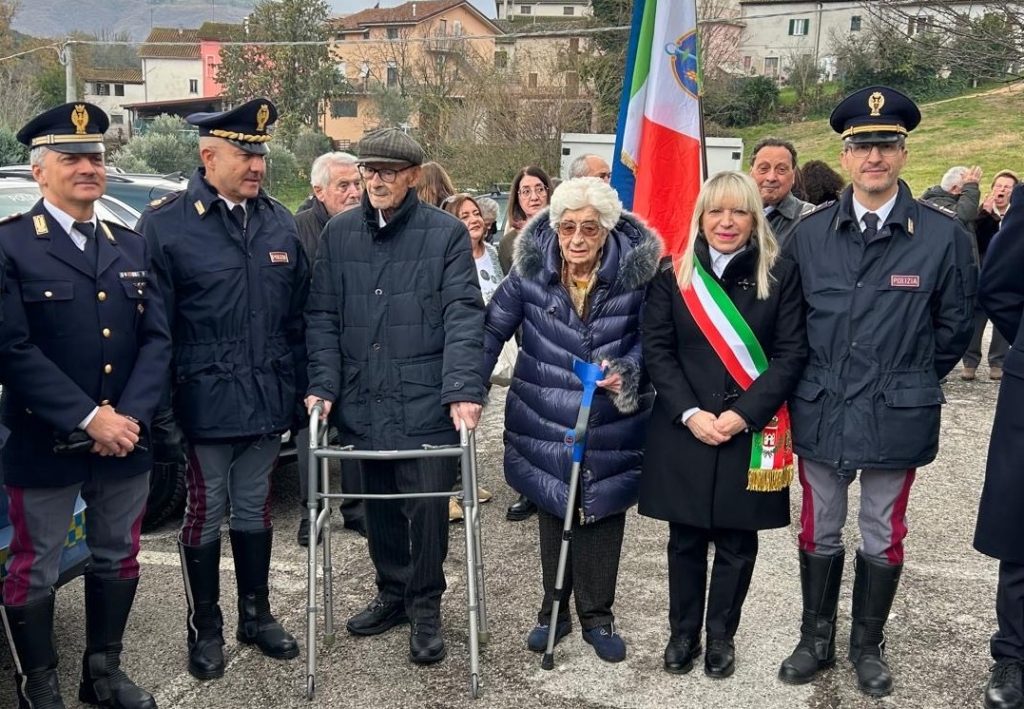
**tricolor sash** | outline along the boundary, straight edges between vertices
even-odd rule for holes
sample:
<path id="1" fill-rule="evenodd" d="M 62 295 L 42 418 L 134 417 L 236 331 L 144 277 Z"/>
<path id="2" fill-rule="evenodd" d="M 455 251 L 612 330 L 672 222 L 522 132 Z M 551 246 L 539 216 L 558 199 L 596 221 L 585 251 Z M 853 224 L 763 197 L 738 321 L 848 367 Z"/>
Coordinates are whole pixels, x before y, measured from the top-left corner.
<path id="1" fill-rule="evenodd" d="M 684 303 L 703 334 L 722 362 L 729 374 L 745 392 L 768 367 L 768 359 L 751 328 L 722 287 L 703 267 L 694 255 L 694 268 L 690 286 L 680 290 Z M 782 490 L 791 483 L 793 472 L 792 440 L 788 407 L 784 402 L 768 425 L 761 431 L 753 433 L 748 478 L 747 490 L 765 492 Z"/>

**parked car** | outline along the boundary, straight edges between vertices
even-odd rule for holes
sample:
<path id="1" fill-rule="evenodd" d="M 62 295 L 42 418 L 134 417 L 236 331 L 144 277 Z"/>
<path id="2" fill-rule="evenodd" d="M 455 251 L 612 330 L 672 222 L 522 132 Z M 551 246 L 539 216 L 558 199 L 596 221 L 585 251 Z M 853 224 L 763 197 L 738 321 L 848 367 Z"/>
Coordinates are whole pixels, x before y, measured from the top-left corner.
<path id="1" fill-rule="evenodd" d="M 38 186 L 31 178 L 5 171 L 0 167 L 0 218 L 16 213 L 29 211 L 41 196 Z M 100 218 L 133 227 L 141 215 L 140 211 L 114 197 L 105 195 L 96 202 L 96 211 Z"/>
<path id="2" fill-rule="evenodd" d="M 61 556 L 58 586 L 62 585 L 84 572 L 91 556 L 85 537 L 85 503 L 80 496 L 76 501 L 73 517 L 69 527 L 69 531 Z M 8 515 L 9 500 L 4 488 L 0 485 L 0 589 L 6 576 L 6 568 L 13 531 Z"/>
<path id="3" fill-rule="evenodd" d="M 111 207 L 113 212 L 118 213 L 119 221 L 133 227 L 141 214 L 151 202 L 171 192 L 183 190 L 187 187 L 187 177 L 178 171 L 167 175 L 137 174 L 113 172 L 108 168 L 105 196 L 117 200 Z M 17 165 L 0 167 L 0 177 L 11 176 L 32 180 L 30 166 Z M 118 212 L 118 206 L 122 203 L 128 205 L 132 211 L 126 212 Z"/>

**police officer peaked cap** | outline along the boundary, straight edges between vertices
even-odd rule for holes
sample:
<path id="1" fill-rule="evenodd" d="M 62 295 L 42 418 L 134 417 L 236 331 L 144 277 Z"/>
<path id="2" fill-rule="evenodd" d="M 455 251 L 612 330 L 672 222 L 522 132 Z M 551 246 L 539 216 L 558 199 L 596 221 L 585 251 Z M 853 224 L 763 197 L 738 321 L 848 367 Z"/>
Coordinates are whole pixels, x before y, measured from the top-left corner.
<path id="1" fill-rule="evenodd" d="M 420 166 L 424 159 L 424 151 L 420 145 L 403 131 L 397 128 L 381 128 L 368 133 L 357 143 L 357 157 L 360 163 L 371 163 Z"/>
<path id="2" fill-rule="evenodd" d="M 268 152 L 267 143 L 271 138 L 268 128 L 278 119 L 277 107 L 267 98 L 256 98 L 230 110 L 217 112 L 192 113 L 185 118 L 186 122 L 197 127 L 201 136 L 210 136 L 225 139 L 242 149 L 253 154 L 264 155 Z"/>
<path id="3" fill-rule="evenodd" d="M 17 140 L 30 148 L 46 147 L 59 152 L 75 154 L 93 154 L 106 152 L 102 137 L 109 125 L 109 118 L 103 110 L 94 104 L 83 102 L 67 103 L 39 114 L 27 123 L 17 134 Z"/>
<path id="4" fill-rule="evenodd" d="M 830 116 L 830 126 L 845 139 L 855 142 L 894 142 L 905 136 L 919 124 L 921 117 L 919 109 L 912 99 L 899 91 L 885 86 L 872 86 L 857 91 L 849 95 L 838 104 Z"/>

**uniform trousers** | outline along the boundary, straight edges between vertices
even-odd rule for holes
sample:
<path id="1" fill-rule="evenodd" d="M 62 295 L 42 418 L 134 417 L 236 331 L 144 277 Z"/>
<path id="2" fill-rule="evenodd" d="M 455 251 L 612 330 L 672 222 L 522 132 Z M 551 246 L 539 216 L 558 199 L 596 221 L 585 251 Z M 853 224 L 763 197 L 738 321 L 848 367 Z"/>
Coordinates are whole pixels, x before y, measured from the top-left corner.
<path id="1" fill-rule="evenodd" d="M 300 429 L 296 434 L 295 439 L 299 464 L 298 471 L 300 503 L 305 511 L 308 501 L 308 471 L 309 427 Z M 357 461 L 347 460 L 341 460 L 341 492 L 352 494 L 362 494 L 361 472 Z M 341 502 L 340 509 L 345 521 L 352 522 L 362 520 L 364 516 L 362 499 L 345 499 Z"/>
<path id="2" fill-rule="evenodd" d="M 614 623 L 613 607 L 626 517 L 625 513 L 619 513 L 588 524 L 580 525 L 577 515 L 573 516 L 572 536 L 565 571 L 559 611 L 560 620 L 569 618 L 569 598 L 574 595 L 578 618 L 583 629 L 587 630 Z M 544 595 L 537 622 L 549 625 L 553 603 L 558 562 L 564 525 L 562 517 L 539 510 L 538 517 L 542 576 Z"/>
<path id="3" fill-rule="evenodd" d="M 995 660 L 1009 659 L 1024 660 L 1024 565 L 1002 560 L 999 566 L 999 574 L 996 603 L 996 608 L 998 627 L 997 631 L 992 637 L 990 643 L 991 654 Z"/>
<path id="4" fill-rule="evenodd" d="M 407 614 L 413 620 L 439 620 L 441 597 L 447 586 L 442 565 L 448 553 L 448 497 L 398 500 L 365 500 L 365 512 L 368 549 L 376 570 L 376 582 L 381 599 L 388 602 L 404 601 Z M 455 478 L 455 463 L 449 459 L 426 458 L 414 460 L 361 461 L 364 489 L 367 494 L 388 494 L 445 491 L 451 489 Z"/>
<path id="5" fill-rule="evenodd" d="M 270 510 L 271 477 L 281 445 L 280 435 L 268 435 L 221 443 L 189 442 L 187 470 L 187 503 L 181 534 L 182 543 L 186 546 L 195 547 L 204 545 L 220 538 L 220 528 L 230 501 L 229 529 L 244 532 L 260 531 L 271 528 Z"/>
<path id="6" fill-rule="evenodd" d="M 904 555 L 903 542 L 907 533 L 907 511 L 910 489 L 916 475 L 916 468 L 900 470 L 864 469 L 860 471 L 860 501 L 859 528 L 861 535 L 860 553 L 868 559 L 882 564 L 899 565 L 903 563 Z M 856 471 L 839 471 L 826 464 L 801 458 L 797 460 L 802 491 L 801 526 L 799 545 L 802 550 L 824 556 L 838 555 L 844 548 L 842 533 L 847 517 L 849 488 L 856 475 Z"/>
<path id="7" fill-rule="evenodd" d="M 708 639 L 730 639 L 734 637 L 740 621 L 742 606 L 749 589 L 758 550 L 758 536 L 755 530 L 708 529 L 677 523 L 669 523 L 668 559 L 670 607 L 669 616 L 671 636 L 675 639 L 699 639 L 705 615 L 705 593 L 707 597 L 705 626 Z M 714 544 L 715 553 L 709 586 L 707 582 L 708 550 L 710 542 Z"/>
<path id="8" fill-rule="evenodd" d="M 98 477 L 68 486 L 51 488 L 30 488 L 7 485 L 6 489 L 10 499 L 9 516 L 13 531 L 7 577 L 3 586 L 3 603 L 9 606 L 23 605 L 47 597 L 58 580 L 61 554 L 68 537 L 77 497 L 80 493 L 86 504 L 87 542 L 93 556 L 88 573 L 103 580 L 133 579 L 139 576 L 138 556 L 142 521 L 149 490 L 149 473 L 123 478 Z"/>
<path id="9" fill-rule="evenodd" d="M 982 340 L 987 322 L 987 317 L 981 309 L 976 307 L 974 316 L 975 330 L 969 346 L 962 360 L 964 367 L 976 369 L 981 361 L 982 357 Z M 1009 349 L 1009 343 L 994 326 L 988 352 L 988 363 L 990 367 L 1002 368 Z"/>

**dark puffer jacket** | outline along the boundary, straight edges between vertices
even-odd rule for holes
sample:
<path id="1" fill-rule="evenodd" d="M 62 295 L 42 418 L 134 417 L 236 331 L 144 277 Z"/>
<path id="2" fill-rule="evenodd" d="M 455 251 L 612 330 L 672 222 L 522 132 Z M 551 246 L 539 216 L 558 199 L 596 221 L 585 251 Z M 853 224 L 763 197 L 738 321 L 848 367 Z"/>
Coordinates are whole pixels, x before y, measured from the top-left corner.
<path id="1" fill-rule="evenodd" d="M 591 293 L 586 323 L 578 317 L 560 280 L 562 262 L 557 239 L 546 209 L 525 226 L 518 239 L 512 273 L 499 286 L 487 309 L 483 373 L 492 371 L 503 343 L 522 325 L 521 347 L 507 399 L 505 421 L 505 471 L 507 482 L 547 512 L 562 517 L 566 508 L 572 451 L 565 443 L 566 430 L 574 428 L 582 397 L 582 385 L 572 371 L 573 358 L 596 362 L 607 359 L 623 379 L 622 394 L 614 395 L 601 388 L 594 398 L 580 480 L 581 520 L 586 524 L 626 510 L 637 502 L 645 432 L 654 394 L 643 373 L 640 322 L 646 284 L 654 277 L 663 248 L 661 238 L 633 215 L 624 213 L 606 241 L 595 287 Z"/>

